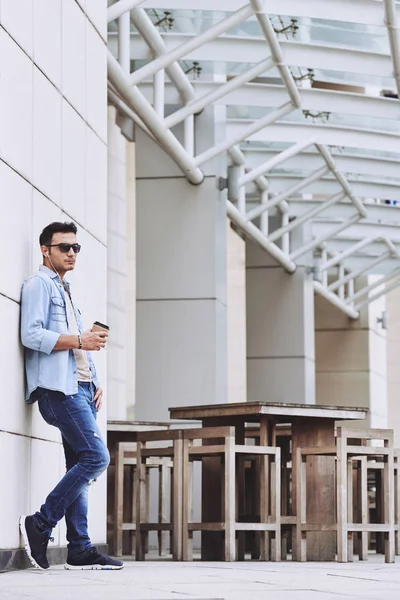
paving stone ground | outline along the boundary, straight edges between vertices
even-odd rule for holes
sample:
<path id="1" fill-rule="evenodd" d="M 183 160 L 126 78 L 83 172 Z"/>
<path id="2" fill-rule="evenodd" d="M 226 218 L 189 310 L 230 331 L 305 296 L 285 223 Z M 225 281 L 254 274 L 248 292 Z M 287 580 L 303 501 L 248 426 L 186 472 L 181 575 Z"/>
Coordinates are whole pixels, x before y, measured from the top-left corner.
<path id="1" fill-rule="evenodd" d="M 343 564 L 331 563 L 294 563 L 290 562 L 274 563 L 246 562 L 236 563 L 207 563 L 203 562 L 175 563 L 168 561 L 147 561 L 143 563 L 127 562 L 123 571 L 66 571 L 61 564 L 45 572 L 32 569 L 0 574 L 0 600 L 7 600 L 160 600 L 184 599 L 197 600 L 400 600 L 400 558 L 393 564 L 385 564 L 381 558 L 372 556 L 368 561 Z"/>

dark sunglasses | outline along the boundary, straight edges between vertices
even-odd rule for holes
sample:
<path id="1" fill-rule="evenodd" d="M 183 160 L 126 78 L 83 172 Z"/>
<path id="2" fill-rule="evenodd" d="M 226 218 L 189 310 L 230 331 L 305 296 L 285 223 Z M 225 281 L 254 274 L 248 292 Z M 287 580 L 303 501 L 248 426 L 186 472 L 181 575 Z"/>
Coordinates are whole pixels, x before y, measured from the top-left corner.
<path id="1" fill-rule="evenodd" d="M 76 243 L 74 244 L 63 243 L 59 243 L 59 244 L 50 245 L 46 245 L 46 247 L 59 247 L 60 251 L 63 253 L 69 253 L 72 247 L 72 249 L 75 254 L 79 253 L 81 249 L 81 245 Z"/>

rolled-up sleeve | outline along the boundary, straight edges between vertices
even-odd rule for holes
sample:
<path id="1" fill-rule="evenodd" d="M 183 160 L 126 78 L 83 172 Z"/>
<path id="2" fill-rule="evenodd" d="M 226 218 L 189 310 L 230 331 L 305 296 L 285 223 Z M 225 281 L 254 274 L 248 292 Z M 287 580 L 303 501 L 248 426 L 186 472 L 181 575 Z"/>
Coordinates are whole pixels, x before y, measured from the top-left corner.
<path id="1" fill-rule="evenodd" d="M 47 321 L 50 299 L 49 293 L 45 283 L 40 277 L 34 276 L 23 285 L 21 296 L 21 340 L 23 345 L 27 348 L 49 354 L 53 351 L 56 344 L 61 334 L 45 328 Z"/>

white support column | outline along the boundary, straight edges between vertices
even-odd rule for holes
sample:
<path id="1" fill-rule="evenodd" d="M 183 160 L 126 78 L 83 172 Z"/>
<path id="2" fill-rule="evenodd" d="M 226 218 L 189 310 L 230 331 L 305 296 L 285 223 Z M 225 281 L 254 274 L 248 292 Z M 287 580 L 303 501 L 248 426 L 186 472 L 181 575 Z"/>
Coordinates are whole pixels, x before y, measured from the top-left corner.
<path id="1" fill-rule="evenodd" d="M 215 160 L 208 164 L 205 180 L 199 187 L 191 185 L 166 154 L 145 135 L 138 131 L 137 136 L 137 271 L 137 396 L 135 418 L 141 420 L 168 420 L 168 407 L 180 404 L 220 403 L 227 401 L 227 326 L 226 211 L 223 193 L 218 190 L 217 178 L 226 172 L 226 165 Z M 196 146 L 211 145 L 219 130 L 218 109 L 205 110 L 196 120 Z M 177 134 L 184 137 L 183 124 Z"/>
<path id="2" fill-rule="evenodd" d="M 385 308 L 385 298 L 381 298 L 374 303 L 361 309 L 359 320 L 352 320 L 329 304 L 319 295 L 315 297 L 316 348 L 316 390 L 317 404 L 367 407 L 369 412 L 367 422 L 359 425 L 381 428 L 391 427 L 388 418 L 386 360 L 386 332 L 379 321 Z M 374 279 L 364 275 L 356 280 L 356 292 Z M 354 288 L 353 279 L 348 284 L 350 294 Z"/>
<path id="3" fill-rule="evenodd" d="M 314 340 L 314 293 L 312 277 L 307 274 L 307 267 L 303 262 L 291 276 L 263 251 L 250 241 L 247 241 L 247 250 L 247 401 L 263 400 L 273 402 L 304 403 L 315 404 L 315 363 Z"/>

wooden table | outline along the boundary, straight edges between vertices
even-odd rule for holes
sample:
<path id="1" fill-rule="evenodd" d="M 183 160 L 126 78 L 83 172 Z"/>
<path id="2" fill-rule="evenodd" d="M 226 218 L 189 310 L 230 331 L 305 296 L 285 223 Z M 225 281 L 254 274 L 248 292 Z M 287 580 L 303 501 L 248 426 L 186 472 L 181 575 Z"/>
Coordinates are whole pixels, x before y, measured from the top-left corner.
<path id="1" fill-rule="evenodd" d="M 169 409 L 171 419 L 200 420 L 204 427 L 227 425 L 235 426 L 237 444 L 244 444 L 244 432 L 246 423 L 260 423 L 260 445 L 275 445 L 275 425 L 280 423 L 292 425 L 292 452 L 295 453 L 297 447 L 308 447 L 331 446 L 335 444 L 335 421 L 366 419 L 367 410 L 360 408 L 257 402 L 215 405 L 201 405 L 185 407 L 174 407 Z M 335 517 L 335 492 L 334 457 L 313 457 L 307 467 L 307 522 L 333 524 Z M 221 521 L 221 503 L 215 501 L 215 494 L 210 497 L 209 490 L 220 488 L 220 459 L 209 458 L 203 462 L 202 516 L 205 522 Z M 326 561 L 335 560 L 336 546 L 336 534 L 332 532 L 309 532 L 307 539 L 307 560 Z M 202 560 L 223 560 L 223 536 L 217 532 L 202 532 Z M 296 472 L 293 468 L 292 498 L 295 507 Z"/>

